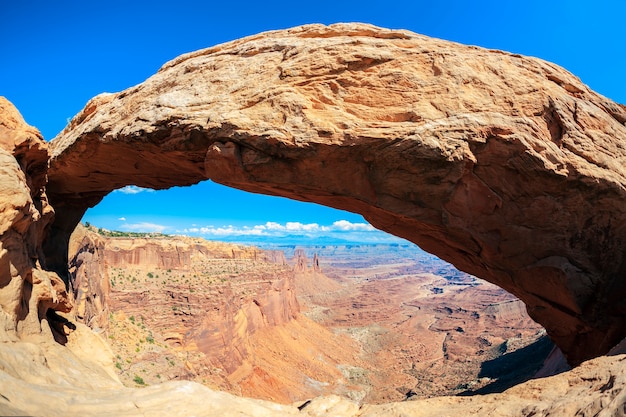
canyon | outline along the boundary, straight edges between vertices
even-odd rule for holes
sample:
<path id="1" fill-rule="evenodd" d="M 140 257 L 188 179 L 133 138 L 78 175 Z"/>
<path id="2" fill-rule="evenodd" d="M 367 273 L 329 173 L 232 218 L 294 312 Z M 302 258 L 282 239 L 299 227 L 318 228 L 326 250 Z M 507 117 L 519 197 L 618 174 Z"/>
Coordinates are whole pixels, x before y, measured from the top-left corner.
<path id="1" fill-rule="evenodd" d="M 245 246 L 185 237 L 165 236 L 134 238 L 103 236 L 80 225 L 71 237 L 70 254 L 71 285 L 75 293 L 77 317 L 105 336 L 116 357 L 115 365 L 121 380 L 128 386 L 142 386 L 173 380 L 189 380 L 235 394 L 287 403 L 331 393 L 348 395 L 351 385 L 343 381 L 338 365 L 355 363 L 356 346 L 346 337 L 336 335 L 300 314 L 293 268 L 287 264 L 283 252 L 263 250 Z"/>
<path id="2" fill-rule="evenodd" d="M 332 277 L 331 282 L 321 273 L 310 269 L 304 280 L 310 284 L 296 285 L 305 315 L 340 334 L 347 334 L 359 344 L 361 357 L 367 365 L 361 371 L 360 379 L 370 379 L 363 403 L 381 403 L 450 395 L 468 395 L 474 392 L 496 392 L 509 385 L 531 378 L 541 368 L 553 345 L 546 339 L 544 330 L 529 318 L 522 302 L 499 288 L 455 269 L 448 264 L 412 245 L 399 245 L 348 245 L 344 247 L 318 247 L 306 249 L 317 255 L 325 273 Z M 507 374 L 506 368 L 512 370 L 514 375 Z M 344 284 L 337 288 L 336 282 Z"/>
<path id="3" fill-rule="evenodd" d="M 360 245 L 287 248 L 267 250 L 180 236 L 147 235 L 131 237 L 109 236 L 118 234 L 79 225 L 70 239 L 70 271 L 77 318 L 105 336 L 114 353 L 118 376 L 129 387 L 143 386 L 173 380 L 190 380 L 230 393 L 288 404 L 323 395 L 337 395 L 361 403 L 380 403 L 461 393 L 503 383 L 508 376 L 499 371 L 480 376 L 486 361 L 497 362 L 515 369 L 516 383 L 534 376 L 553 345 L 548 342 L 525 359 L 526 372 L 517 364 L 506 364 L 510 354 L 546 338 L 542 329 L 528 317 L 521 302 L 500 289 L 461 272 L 412 245 Z"/>
<path id="4" fill-rule="evenodd" d="M 383 29 L 361 24 L 328 25 L 312 25 L 261 34 L 182 56 L 164 65 L 151 79 L 120 93 L 95 96 L 56 139 L 47 144 L 6 99 L 0 99 L 0 342 L 0 408 L 5 415 L 168 415 L 184 413 L 200 415 L 485 415 L 624 415 L 624 298 L 625 169 L 626 108 L 594 92 L 562 68 L 537 59 L 432 39 L 406 31 Z M 374 226 L 409 240 L 461 269 L 509 291 L 524 303 L 530 317 L 542 325 L 574 370 L 548 378 L 529 381 L 497 394 L 363 405 L 335 396 L 318 397 L 307 403 L 286 405 L 235 397 L 185 380 L 137 389 L 124 388 L 115 372 L 115 356 L 98 334 L 80 322 L 72 311 L 96 328 L 104 323 L 105 296 L 107 284 L 71 283 L 70 268 L 97 267 L 69 262 L 69 239 L 86 210 L 115 189 L 130 184 L 157 189 L 193 184 L 209 178 L 237 188 L 314 202 L 360 213 Z M 450 306 L 438 327 L 459 339 L 473 330 L 463 314 Z M 365 317 L 345 318 L 314 307 L 308 312 L 331 326 Z M 361 287 L 391 297 L 393 286 L 375 288 L 376 280 Z M 426 313 L 440 321 L 432 304 Z M 420 319 L 411 317 L 410 326 L 418 329 Z M 467 355 L 450 347 L 448 356 Z M 507 315 L 504 303 L 493 315 Z M 149 279 L 136 272 L 129 280 Z M 441 294 L 433 280 L 433 299 Z M 250 317 L 259 317 L 250 304 Z"/>

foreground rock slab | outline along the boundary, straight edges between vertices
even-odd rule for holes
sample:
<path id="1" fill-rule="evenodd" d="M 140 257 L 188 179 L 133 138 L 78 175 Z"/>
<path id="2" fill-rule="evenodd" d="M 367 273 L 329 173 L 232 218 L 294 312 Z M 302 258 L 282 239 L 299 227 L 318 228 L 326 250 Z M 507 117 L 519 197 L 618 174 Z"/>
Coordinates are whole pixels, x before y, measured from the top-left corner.
<path id="1" fill-rule="evenodd" d="M 588 415 L 602 417 L 626 415 L 624 410 L 626 378 L 625 355 L 600 357 L 584 363 L 572 371 L 548 378 L 529 381 L 499 394 L 469 397 L 444 397 L 379 405 L 360 405 L 336 396 L 321 397 L 291 406 L 238 397 L 222 392 L 217 392 L 196 383 L 185 381 L 170 382 L 138 389 L 125 388 L 104 372 L 102 363 L 94 363 L 94 355 L 79 348 L 90 342 L 103 351 L 94 335 L 86 335 L 82 326 L 71 338 L 69 347 L 41 342 L 34 344 L 25 342 L 0 344 L 0 391 L 0 415 L 34 415 L 47 417 L 66 416 L 169 416 L 173 415 L 207 417 L 249 416 L 270 417 L 288 416 L 331 417 L 393 417 L 398 416 L 433 417 L 482 416 L 486 415 L 509 416 L 559 416 Z M 28 366 L 16 367 L 6 366 L 14 359 L 24 355 L 32 359 L 24 361 Z"/>
<path id="2" fill-rule="evenodd" d="M 376 227 L 405 238 L 474 275 L 501 286 L 524 301 L 532 318 L 541 323 L 572 365 L 604 353 L 626 335 L 626 261 L 622 244 L 626 241 L 626 108 L 594 92 L 563 68 L 541 60 L 432 39 L 406 31 L 394 31 L 361 24 L 340 24 L 330 26 L 312 25 L 258 35 L 177 57 L 140 85 L 116 94 L 103 94 L 92 99 L 52 143 L 48 195 L 58 214 L 44 245 L 47 266 L 65 276 L 67 238 L 87 208 L 96 204 L 110 191 L 131 184 L 158 189 L 210 179 L 240 189 L 318 203 L 360 213 Z"/>

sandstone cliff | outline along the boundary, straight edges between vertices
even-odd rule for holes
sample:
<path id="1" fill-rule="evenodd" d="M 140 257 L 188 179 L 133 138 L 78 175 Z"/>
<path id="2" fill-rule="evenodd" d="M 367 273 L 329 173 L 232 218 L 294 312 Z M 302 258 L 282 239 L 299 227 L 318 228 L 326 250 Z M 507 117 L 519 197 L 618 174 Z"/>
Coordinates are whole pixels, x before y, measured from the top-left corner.
<path id="1" fill-rule="evenodd" d="M 102 327 L 116 356 L 115 363 L 121 380 L 128 386 L 138 386 L 137 380 L 150 385 L 169 380 L 191 380 L 231 393 L 287 403 L 328 393 L 348 394 L 365 389 L 344 379 L 340 367 L 361 363 L 354 357 L 359 348 L 347 336 L 337 335 L 299 314 L 300 306 L 295 294 L 302 275 L 286 264 L 283 252 L 180 236 L 109 237 L 116 234 L 100 230 L 98 234 L 79 225 L 72 235 L 70 243 L 70 281 L 76 296 L 76 316 L 95 328 Z M 305 274 L 309 281 L 330 280 L 317 273 Z"/>
<path id="2" fill-rule="evenodd" d="M 197 324 L 203 321 L 224 331 L 209 332 L 217 338 L 215 343 L 205 349 L 208 353 L 227 348 L 240 352 L 245 349 L 231 338 L 251 334 L 264 325 L 278 325 L 291 321 L 300 310 L 292 286 L 292 274 L 284 259 L 284 254 L 278 251 L 265 251 L 252 247 L 181 236 L 136 238 L 104 237 L 79 225 L 74 232 L 70 241 L 70 281 L 77 304 L 76 316 L 89 324 L 97 317 L 105 317 L 111 309 L 118 309 L 126 303 L 130 313 L 141 313 L 151 319 L 162 310 L 178 303 L 189 307 L 188 315 L 196 317 Z M 197 334 L 206 334 L 207 329 L 196 329 Z M 222 311 L 214 318 L 211 311 Z M 111 297 L 111 290 L 118 293 L 116 297 Z M 191 305 L 199 310 L 192 313 Z M 148 295 L 148 289 L 156 292 Z"/>
<path id="3" fill-rule="evenodd" d="M 310 264 L 305 252 L 303 249 L 295 249 L 292 261 L 294 265 L 295 280 L 298 296 L 306 300 L 312 297 L 331 294 L 341 290 L 342 286 L 339 282 L 327 277 L 322 271 L 319 262 L 319 258 L 316 252 Z"/>
<path id="4" fill-rule="evenodd" d="M 89 232 L 83 225 L 78 225 L 74 231 L 69 243 L 69 266 L 70 286 L 75 304 L 73 312 L 77 319 L 93 329 L 106 329 L 108 325 L 108 316 L 110 312 L 110 280 L 104 256 L 105 240 L 96 234 Z"/>
<path id="5" fill-rule="evenodd" d="M 202 261 L 209 259 L 238 259 L 285 265 L 286 261 L 282 252 L 261 250 L 252 247 L 185 237 L 161 237 L 143 238 L 105 237 L 78 224 L 71 237 L 69 244 L 69 271 L 70 283 L 76 303 L 75 312 L 78 319 L 92 327 L 106 327 L 106 317 L 110 311 L 111 269 L 125 269 L 138 268 L 146 272 L 153 270 L 174 270 L 191 273 L 206 273 L 202 269 Z"/>
<path id="6" fill-rule="evenodd" d="M 0 325 L 2 329 L 0 340 L 13 340 L 16 336 L 23 337 L 42 335 L 49 338 L 51 330 L 61 341 L 65 336 L 63 327 L 55 312 L 69 312 L 72 307 L 71 297 L 67 294 L 64 282 L 54 273 L 46 271 L 44 258 L 41 250 L 46 228 L 52 220 L 54 212 L 47 199 L 45 191 L 48 156 L 47 146 L 37 129 L 27 125 L 15 107 L 4 98 L 0 97 L 0 300 Z"/>
<path id="7" fill-rule="evenodd" d="M 192 415 L 203 417 L 254 416 L 263 417 L 296 416 L 311 417 L 337 416 L 346 417 L 397 417 L 410 415 L 419 417 L 497 416 L 535 416 L 539 417 L 585 415 L 603 417 L 624 416 L 626 373 L 623 363 L 625 355 L 596 358 L 567 373 L 544 379 L 526 382 L 501 394 L 470 397 L 442 397 L 425 400 L 363 406 L 335 396 L 315 398 L 299 411 L 300 402 L 294 406 L 273 404 L 269 402 L 236 397 L 229 394 L 214 391 L 193 382 L 172 382 L 139 389 L 85 387 L 90 381 L 83 381 L 81 385 L 44 385 L 39 381 L 27 381 L 15 373 L 2 372 L 0 410 L 5 415 L 92 416 L 113 415 L 130 417 L 151 416 Z M 29 368 L 41 372 L 43 364 Z"/>
<path id="8" fill-rule="evenodd" d="M 626 241 L 626 151 L 621 144 L 626 136 L 626 109 L 592 91 L 573 75 L 550 63 L 536 59 L 431 39 L 405 31 L 392 31 L 355 23 L 329 26 L 313 25 L 258 35 L 181 56 L 163 66 L 151 79 L 120 93 L 96 96 L 53 142 L 48 195 L 58 213 L 44 246 L 48 265 L 63 276 L 65 267 L 64 243 L 84 211 L 114 189 L 130 184 L 155 188 L 192 184 L 208 178 L 234 187 L 328 205 L 360 213 L 376 227 L 408 239 L 467 272 L 501 286 L 524 301 L 531 316 L 542 324 L 573 365 L 606 352 L 626 335 L 625 287 L 621 284 L 626 265 L 621 241 Z"/>
<path id="9" fill-rule="evenodd" d="M 218 242 L 212 242 L 200 239 L 181 237 L 145 238 L 118 238 L 109 239 L 103 253 L 107 264 L 113 267 L 132 266 L 141 266 L 166 269 L 188 270 L 192 264 L 192 257 L 199 257 L 221 259 L 247 259 L 262 262 L 270 262 L 280 264 L 286 264 L 283 253 L 279 251 L 270 251 L 260 250 L 254 247 Z"/>

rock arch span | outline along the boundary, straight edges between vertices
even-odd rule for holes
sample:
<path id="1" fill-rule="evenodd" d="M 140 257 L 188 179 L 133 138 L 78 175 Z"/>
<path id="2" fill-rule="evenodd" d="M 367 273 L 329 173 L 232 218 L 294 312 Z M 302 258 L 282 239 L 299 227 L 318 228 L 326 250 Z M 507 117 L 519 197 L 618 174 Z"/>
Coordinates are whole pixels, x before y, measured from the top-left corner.
<path id="1" fill-rule="evenodd" d="M 312 25 L 262 34 L 181 56 L 163 66 L 151 79 L 120 93 L 95 96 L 52 143 L 47 194 L 57 214 L 44 243 L 46 268 L 65 274 L 67 238 L 86 210 L 114 189 L 130 184 L 158 189 L 210 179 L 240 189 L 318 203 L 362 214 L 372 225 L 413 242 L 464 270 L 510 291 L 524 301 L 531 317 L 543 325 L 572 365 L 604 353 L 626 336 L 626 259 L 623 246 L 626 241 L 626 108 L 598 95 L 565 70 L 541 60 L 432 39 L 404 31 L 393 31 L 360 24 L 341 24 L 328 26 Z"/>

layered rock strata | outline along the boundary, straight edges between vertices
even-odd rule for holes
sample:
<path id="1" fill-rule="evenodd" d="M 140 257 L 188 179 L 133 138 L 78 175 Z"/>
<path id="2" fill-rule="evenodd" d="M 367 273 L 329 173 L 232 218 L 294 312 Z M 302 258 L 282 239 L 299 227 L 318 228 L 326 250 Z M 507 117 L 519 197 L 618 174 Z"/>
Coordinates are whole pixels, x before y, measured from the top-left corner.
<path id="1" fill-rule="evenodd" d="M 146 272 L 152 270 L 172 270 L 203 273 L 206 271 L 196 271 L 194 265 L 198 265 L 207 259 L 223 259 L 244 260 L 281 265 L 286 265 L 283 251 L 262 250 L 258 248 L 179 236 L 175 237 L 128 238 L 120 237 L 112 238 L 100 235 L 79 224 L 71 235 L 69 247 L 69 283 L 75 302 L 74 313 L 78 319 L 93 328 L 106 328 L 111 305 L 111 269 L 141 269 Z M 293 305 L 297 306 L 294 295 Z"/>
<path id="2" fill-rule="evenodd" d="M 542 60 L 441 41 L 399 30 L 394 31 L 353 23 L 327 26 L 313 25 L 261 34 L 177 57 L 143 83 L 116 94 L 103 94 L 92 99 L 53 142 L 48 195 L 58 214 L 43 246 L 47 265 L 65 277 L 67 238 L 84 212 L 111 191 L 129 184 L 159 189 L 211 179 L 244 190 L 310 201 L 362 214 L 373 226 L 410 240 L 467 272 L 501 286 L 524 301 L 530 315 L 544 327 L 572 365 L 604 353 L 626 335 L 626 287 L 623 280 L 626 269 L 623 244 L 626 239 L 626 108 L 596 93 L 564 69 Z"/>
<path id="3" fill-rule="evenodd" d="M 294 287 L 294 275 L 282 252 L 182 236 L 106 237 L 79 225 L 70 239 L 70 287 L 76 300 L 74 316 L 96 330 L 105 330 L 115 351 L 122 358 L 116 361 L 126 383 L 132 384 L 133 376 L 140 373 L 147 381 L 151 375 L 162 371 L 164 379 L 189 379 L 208 382 L 232 392 L 241 392 L 238 382 L 250 377 L 258 365 L 258 356 L 253 346 L 256 333 L 267 328 L 284 327 L 297 317 L 300 309 Z M 183 367 L 175 367 L 173 358 L 181 352 L 187 352 Z M 132 317 L 130 323 L 137 332 L 122 328 L 127 317 Z M 173 367 L 153 368 L 159 362 L 171 362 Z M 282 389 L 287 392 L 284 398 L 277 393 L 273 398 L 290 399 L 290 391 Z M 142 367 L 143 362 L 151 362 L 152 367 Z M 266 389 L 264 380 L 258 384 Z M 132 349 L 125 349 L 130 342 Z M 159 381 L 152 378 L 151 383 Z"/>
<path id="4" fill-rule="evenodd" d="M 4 98 L 0 96 L 0 305 L 1 341 L 41 335 L 50 337 L 51 331 L 58 340 L 65 340 L 67 327 L 56 312 L 70 312 L 73 303 L 66 290 L 66 284 L 54 273 L 45 270 L 45 260 L 41 249 L 46 230 L 52 220 L 54 212 L 48 201 L 45 190 L 48 161 L 48 148 L 38 130 L 26 124 L 16 108 Z"/>
<path id="5" fill-rule="evenodd" d="M 82 225 L 78 225 L 71 236 L 69 247 L 69 283 L 75 303 L 73 312 L 76 319 L 94 329 L 106 329 L 108 325 L 108 316 L 110 312 L 110 297 L 111 287 L 107 267 L 104 256 L 105 240 L 96 234 L 91 232 Z"/>

